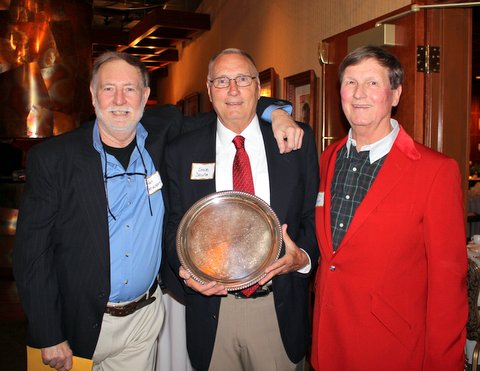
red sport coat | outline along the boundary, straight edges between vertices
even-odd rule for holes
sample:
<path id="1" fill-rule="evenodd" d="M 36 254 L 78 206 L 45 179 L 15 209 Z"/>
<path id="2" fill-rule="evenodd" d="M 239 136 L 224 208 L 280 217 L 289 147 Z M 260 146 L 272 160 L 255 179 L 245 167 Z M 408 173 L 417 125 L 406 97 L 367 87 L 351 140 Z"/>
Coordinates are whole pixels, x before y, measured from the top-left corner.
<path id="1" fill-rule="evenodd" d="M 463 201 L 458 167 L 455 161 L 416 142 L 401 127 L 398 136 L 374 182 L 357 211 L 343 240 L 334 254 L 332 247 L 330 213 L 332 181 L 337 153 L 346 142 L 346 138 L 328 147 L 321 156 L 320 163 L 321 176 L 320 193 L 316 210 L 316 231 L 321 253 L 320 265 L 316 275 L 312 360 L 315 369 L 321 371 L 357 370 L 361 371 L 390 370 L 463 370 L 466 320 L 468 311 L 466 281 L 467 261 Z"/>

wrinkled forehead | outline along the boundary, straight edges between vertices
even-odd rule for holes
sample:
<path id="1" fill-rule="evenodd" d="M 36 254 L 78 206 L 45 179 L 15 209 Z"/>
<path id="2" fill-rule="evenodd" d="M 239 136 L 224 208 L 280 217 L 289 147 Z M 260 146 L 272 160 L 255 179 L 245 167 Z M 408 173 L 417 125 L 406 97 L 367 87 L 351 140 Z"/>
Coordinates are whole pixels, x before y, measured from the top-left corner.
<path id="1" fill-rule="evenodd" d="M 389 73 L 389 69 L 385 66 L 380 63 L 377 59 L 373 58 L 366 58 L 361 60 L 357 63 L 346 66 L 342 76 L 342 80 L 347 77 L 354 75 L 360 75 L 358 74 L 366 75 L 379 76 L 384 77 L 388 79 Z"/>
<path id="2" fill-rule="evenodd" d="M 255 67 L 249 59 L 239 54 L 225 54 L 219 56 L 212 64 L 210 73 L 210 77 L 225 76 L 232 77 L 241 74 L 245 74 L 255 76 L 257 75 L 257 71 Z"/>
<path id="3" fill-rule="evenodd" d="M 143 85 L 142 76 L 140 70 L 134 66 L 129 64 L 122 60 L 113 60 L 106 62 L 100 66 L 93 82 L 99 84 L 108 84 L 131 85 L 142 87 Z"/>

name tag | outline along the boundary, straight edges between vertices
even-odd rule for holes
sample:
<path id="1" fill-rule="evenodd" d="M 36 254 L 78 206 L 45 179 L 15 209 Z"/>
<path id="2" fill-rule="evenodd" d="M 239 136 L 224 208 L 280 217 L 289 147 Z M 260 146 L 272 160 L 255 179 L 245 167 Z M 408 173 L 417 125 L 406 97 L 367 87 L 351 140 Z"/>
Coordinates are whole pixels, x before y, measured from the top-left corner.
<path id="1" fill-rule="evenodd" d="M 192 163 L 191 173 L 190 180 L 204 180 L 213 179 L 214 177 L 215 163 Z"/>
<path id="2" fill-rule="evenodd" d="M 162 188 L 163 184 L 159 175 L 158 171 L 154 171 L 156 172 L 149 176 L 145 179 L 148 194 L 151 195 L 153 194 Z"/>
<path id="3" fill-rule="evenodd" d="M 317 195 L 316 203 L 316 207 L 323 207 L 324 205 L 324 192 L 319 192 Z"/>

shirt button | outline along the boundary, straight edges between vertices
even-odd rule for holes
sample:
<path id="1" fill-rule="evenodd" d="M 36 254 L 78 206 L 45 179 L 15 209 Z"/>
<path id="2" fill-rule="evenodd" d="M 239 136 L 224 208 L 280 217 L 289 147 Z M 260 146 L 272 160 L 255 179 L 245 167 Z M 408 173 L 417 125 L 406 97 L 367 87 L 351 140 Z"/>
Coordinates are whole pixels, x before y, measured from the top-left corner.
<path id="1" fill-rule="evenodd" d="M 343 225 L 345 224 L 341 223 L 340 222 L 339 227 L 343 228 L 345 226 Z"/>
<path id="2" fill-rule="evenodd" d="M 126 226 L 125 224 L 125 228 L 128 229 L 131 227 L 127 224 Z"/>
<path id="3" fill-rule="evenodd" d="M 352 171 L 356 172 L 358 170 L 356 169 L 358 168 L 354 167 L 353 166 Z"/>
<path id="4" fill-rule="evenodd" d="M 335 265 L 331 265 L 329 268 L 330 271 L 334 272 L 336 270 L 336 266 Z"/>
<path id="5" fill-rule="evenodd" d="M 129 257 L 129 252 L 125 252 L 125 257 Z"/>
<path id="6" fill-rule="evenodd" d="M 345 197 L 348 201 L 350 199 L 350 195 L 346 195 Z"/>
<path id="7" fill-rule="evenodd" d="M 124 284 L 127 285 L 128 283 L 128 279 L 126 279 L 125 281 L 124 279 Z"/>

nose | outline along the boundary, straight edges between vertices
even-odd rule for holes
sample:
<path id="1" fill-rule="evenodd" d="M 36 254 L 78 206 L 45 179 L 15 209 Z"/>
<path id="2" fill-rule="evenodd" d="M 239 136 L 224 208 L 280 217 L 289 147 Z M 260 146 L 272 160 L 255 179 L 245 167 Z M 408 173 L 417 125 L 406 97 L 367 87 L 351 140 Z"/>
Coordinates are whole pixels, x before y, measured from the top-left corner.
<path id="1" fill-rule="evenodd" d="M 114 95 L 114 104 L 119 106 L 124 104 L 126 102 L 125 95 L 122 89 L 116 89 Z"/>
<path id="2" fill-rule="evenodd" d="M 235 79 L 232 79 L 229 81 L 228 92 L 231 96 L 232 95 L 238 94 L 239 90 Z"/>
<path id="3" fill-rule="evenodd" d="M 366 96 L 365 90 L 363 86 L 364 85 L 358 84 L 355 88 L 353 94 L 354 98 L 358 99 L 362 98 Z"/>

